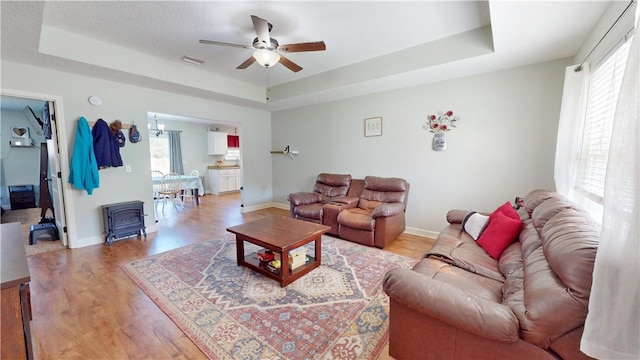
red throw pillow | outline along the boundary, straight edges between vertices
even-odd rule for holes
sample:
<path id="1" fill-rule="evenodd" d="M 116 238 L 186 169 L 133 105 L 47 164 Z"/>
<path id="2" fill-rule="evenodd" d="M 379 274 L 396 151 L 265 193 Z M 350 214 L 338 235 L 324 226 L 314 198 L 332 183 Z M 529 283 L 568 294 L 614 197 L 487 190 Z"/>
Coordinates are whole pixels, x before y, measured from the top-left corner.
<path id="1" fill-rule="evenodd" d="M 498 212 L 501 212 L 508 217 L 518 220 L 520 220 L 520 217 L 516 210 L 513 208 L 511 204 L 507 201 L 502 205 L 495 210 L 491 215 L 492 216 Z"/>
<path id="2" fill-rule="evenodd" d="M 514 240 L 520 232 L 521 228 L 521 222 L 519 218 L 517 220 L 509 217 L 501 212 L 496 212 L 491 215 L 487 226 L 478 239 L 477 242 L 491 257 L 497 260 L 507 248 Z"/>

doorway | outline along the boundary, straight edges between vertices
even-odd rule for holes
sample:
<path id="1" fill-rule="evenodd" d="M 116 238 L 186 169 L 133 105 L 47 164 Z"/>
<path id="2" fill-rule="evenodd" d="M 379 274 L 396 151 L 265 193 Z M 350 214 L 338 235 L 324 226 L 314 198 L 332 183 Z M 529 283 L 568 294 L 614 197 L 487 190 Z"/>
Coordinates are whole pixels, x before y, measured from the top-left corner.
<path id="1" fill-rule="evenodd" d="M 57 97 L 2 89 L 0 107 L 3 115 L 0 120 L 2 143 L 2 155 L 0 161 L 2 178 L 0 179 L 3 209 L 13 207 L 21 207 L 11 202 L 11 190 L 24 190 L 27 197 L 33 200 L 40 211 L 39 223 L 54 223 L 59 239 L 64 247 L 68 247 L 67 224 L 67 209 L 62 179 L 60 159 L 60 145 L 58 141 L 59 125 L 55 118 L 61 105 L 61 99 Z M 33 204 L 27 204 L 31 209 Z"/>
<path id="2" fill-rule="evenodd" d="M 220 193 L 214 189 L 215 182 L 213 178 L 221 166 L 227 168 L 237 170 L 232 179 L 233 186 L 226 189 L 223 193 L 237 193 L 242 199 L 242 176 L 243 172 L 242 155 L 241 124 L 233 122 L 189 117 L 149 111 L 147 115 L 148 121 L 148 136 L 150 144 L 151 170 L 161 171 L 164 175 L 169 172 L 177 172 L 176 167 L 171 165 L 172 152 L 168 136 L 169 132 L 180 133 L 180 156 L 182 164 L 182 174 L 188 175 L 196 171 L 202 180 L 203 188 L 199 195 Z M 211 132 L 224 134 L 225 148 L 224 152 L 212 154 L 209 141 Z M 207 195 L 203 200 L 211 199 L 215 201 L 214 196 Z M 241 212 L 240 206 L 237 213 Z"/>

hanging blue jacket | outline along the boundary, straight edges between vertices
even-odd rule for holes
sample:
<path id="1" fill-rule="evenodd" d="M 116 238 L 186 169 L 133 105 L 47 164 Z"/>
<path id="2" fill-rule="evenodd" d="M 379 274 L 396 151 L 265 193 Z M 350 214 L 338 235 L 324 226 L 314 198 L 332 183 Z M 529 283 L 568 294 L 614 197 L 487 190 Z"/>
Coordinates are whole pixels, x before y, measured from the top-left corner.
<path id="1" fill-rule="evenodd" d="M 99 174 L 93 146 L 93 138 L 87 120 L 81 116 L 77 123 L 76 136 L 71 161 L 69 181 L 77 189 L 85 189 L 90 196 L 95 188 L 99 188 Z"/>
<path id="2" fill-rule="evenodd" d="M 108 167 L 116 167 L 123 166 L 123 162 L 121 157 L 118 143 L 109 126 L 103 119 L 98 119 L 92 128 L 93 142 L 96 160 L 98 165 L 98 169 L 102 169 Z"/>

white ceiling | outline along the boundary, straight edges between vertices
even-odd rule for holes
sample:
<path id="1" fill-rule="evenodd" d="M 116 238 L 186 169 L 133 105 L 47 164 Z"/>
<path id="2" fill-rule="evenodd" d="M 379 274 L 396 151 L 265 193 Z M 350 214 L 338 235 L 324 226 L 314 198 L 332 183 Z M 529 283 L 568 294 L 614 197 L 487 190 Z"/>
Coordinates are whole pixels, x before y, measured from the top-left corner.
<path id="1" fill-rule="evenodd" d="M 49 2 L 1 1 L 1 59 L 145 86 L 253 107 L 276 110 L 443 80 L 556 59 L 574 56 L 608 5 L 610 1 L 388 1 L 203 1 L 143 1 L 53 1 Z M 204 39 L 250 45 L 255 35 L 249 15 L 258 15 L 273 24 L 271 35 L 282 44 L 324 40 L 327 51 L 286 54 L 288 58 L 305 69 L 295 74 L 281 65 L 266 70 L 255 63 L 245 70 L 234 69 L 252 54 L 250 50 L 200 44 L 197 40 Z M 185 54 L 207 61 L 201 67 L 179 60 Z"/>

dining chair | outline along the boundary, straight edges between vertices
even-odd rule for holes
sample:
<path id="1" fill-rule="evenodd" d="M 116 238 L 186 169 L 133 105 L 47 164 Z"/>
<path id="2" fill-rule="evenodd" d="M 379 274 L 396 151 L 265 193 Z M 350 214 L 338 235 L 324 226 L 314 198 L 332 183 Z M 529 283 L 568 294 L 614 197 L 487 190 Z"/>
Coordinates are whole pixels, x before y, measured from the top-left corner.
<path id="1" fill-rule="evenodd" d="M 183 208 L 183 204 L 181 198 L 181 183 L 182 181 L 180 175 L 176 173 L 170 173 L 163 176 L 161 183 L 161 188 L 158 193 L 159 197 L 158 201 L 163 201 L 163 205 L 162 209 L 164 213 L 164 206 L 167 201 L 172 201 L 175 207 L 177 208 L 176 203 L 179 203 Z"/>
<path id="2" fill-rule="evenodd" d="M 195 195 L 195 191 L 194 189 L 190 189 L 182 192 L 182 200 L 184 204 L 184 200 L 188 197 L 194 199 Z M 190 176 L 199 178 L 200 175 L 198 170 L 194 170 L 188 175 Z"/>
<path id="3" fill-rule="evenodd" d="M 154 206 L 156 206 L 159 198 L 159 191 L 163 190 L 162 189 L 162 186 L 161 181 L 154 181 L 152 182 L 153 192 Z M 153 170 L 152 169 L 151 174 L 152 179 L 162 178 L 164 177 L 164 173 L 160 172 L 162 171 Z"/>

